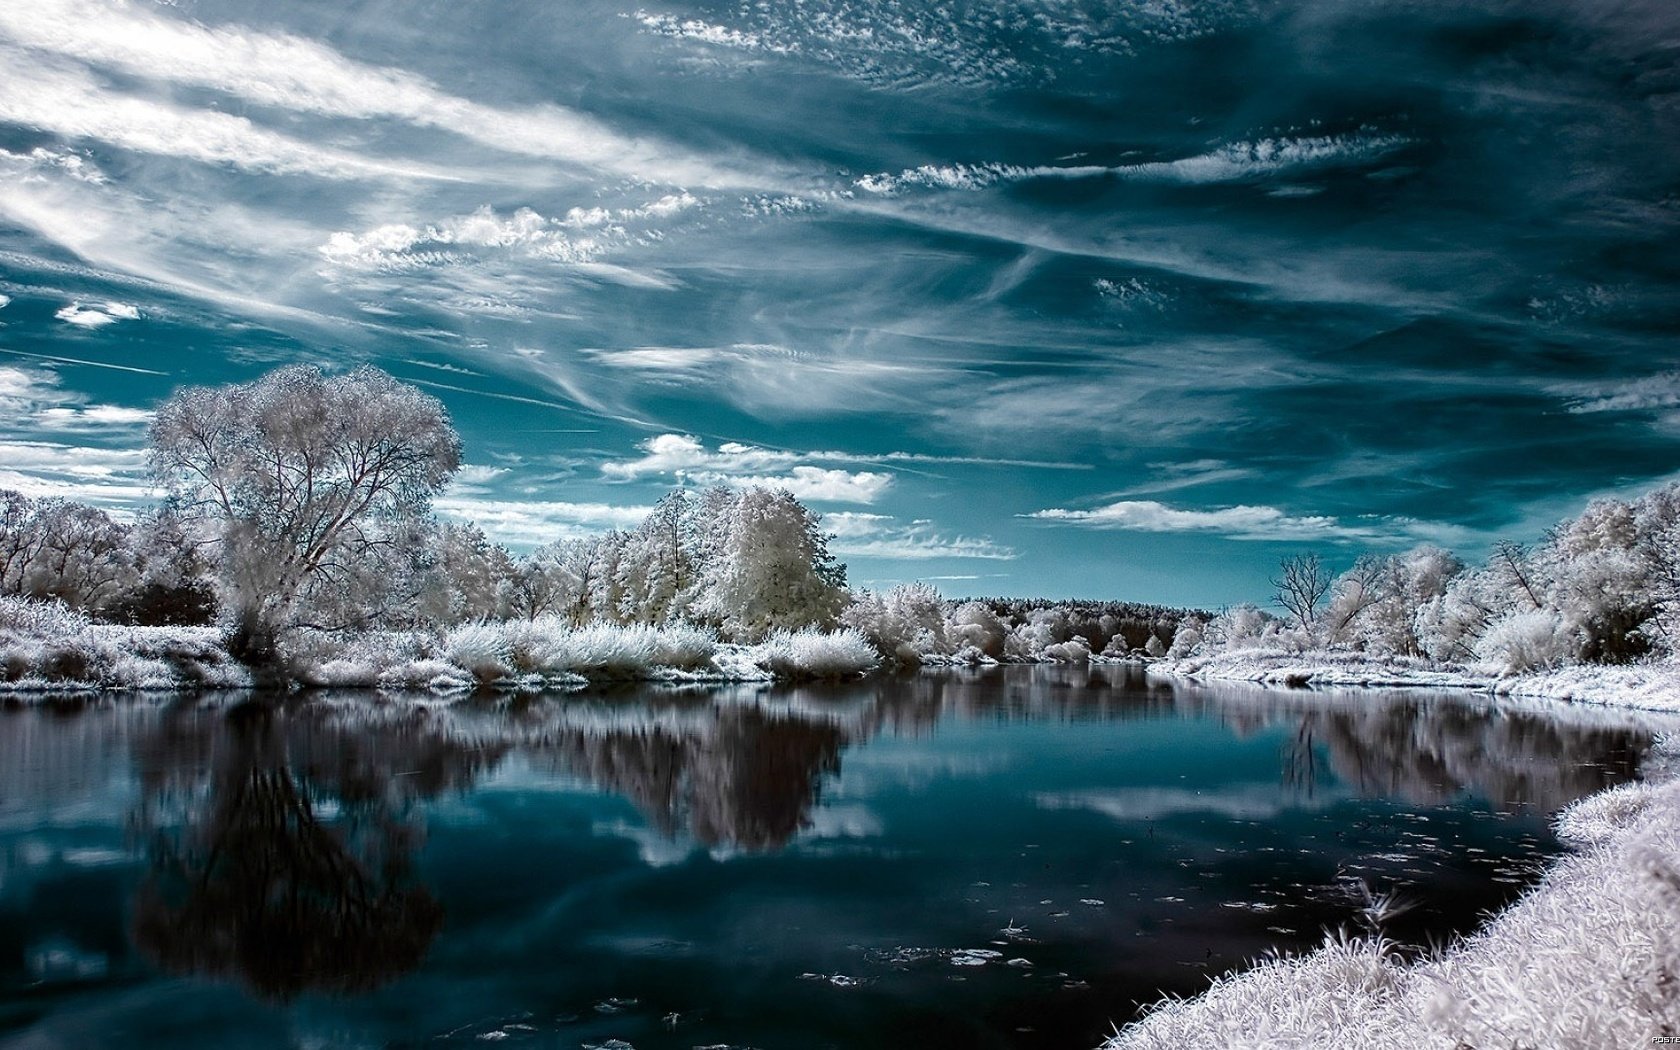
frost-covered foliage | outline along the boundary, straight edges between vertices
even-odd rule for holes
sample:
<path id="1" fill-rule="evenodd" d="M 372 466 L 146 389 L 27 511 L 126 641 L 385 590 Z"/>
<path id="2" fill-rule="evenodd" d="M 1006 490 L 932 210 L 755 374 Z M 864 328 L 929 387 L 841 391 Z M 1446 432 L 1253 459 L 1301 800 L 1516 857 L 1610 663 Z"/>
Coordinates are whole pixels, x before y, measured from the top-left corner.
<path id="1" fill-rule="evenodd" d="M 175 510 L 207 545 L 235 652 L 258 663 L 272 663 L 280 634 L 306 625 L 332 630 L 386 623 L 390 611 L 410 606 L 422 569 L 431 500 L 460 466 L 460 441 L 439 401 L 369 366 L 331 378 L 312 366 L 281 368 L 250 383 L 180 389 L 159 408 L 151 428 L 151 469 Z"/>
<path id="2" fill-rule="evenodd" d="M 0 595 L 0 693 L 52 693 L 107 689 L 158 690 L 248 688 L 250 675 L 230 657 L 214 628 L 144 627 L 102 624 L 60 602 Z"/>
<path id="3" fill-rule="evenodd" d="M 754 486 L 734 494 L 725 490 L 708 491 L 707 531 L 702 540 L 701 591 L 691 607 L 696 618 L 718 626 L 727 637 L 743 640 L 758 639 L 775 630 L 833 626 L 846 602 L 845 567 L 831 559 L 818 519 L 787 491 Z"/>
<path id="4" fill-rule="evenodd" d="M 953 652 L 945 602 L 931 585 L 919 582 L 895 587 L 883 594 L 868 590 L 856 593 L 840 618 L 841 623 L 863 635 L 885 659 L 899 666 L 912 667 L 919 665 L 925 654 L 947 654 Z"/>
<path id="5" fill-rule="evenodd" d="M 165 511 L 148 512 L 131 525 L 116 521 L 100 509 L 59 499 L 35 500 L 15 491 L 0 489 L 0 595 L 59 601 L 105 621 L 151 626 L 189 626 L 209 624 L 214 616 L 214 599 L 206 566 L 193 539 L 186 535 L 178 518 Z"/>
<path id="6" fill-rule="evenodd" d="M 1172 660 L 1200 659 L 1247 648 L 1304 652 L 1356 652 L 1376 658 L 1422 657 L 1496 676 L 1532 674 L 1572 664 L 1617 664 L 1680 656 L 1680 486 L 1671 483 L 1632 500 L 1602 499 L 1552 528 L 1538 546 L 1496 543 L 1484 565 L 1471 567 L 1440 547 L 1422 546 L 1402 554 L 1363 556 L 1331 584 L 1323 610 L 1297 599 L 1314 587 L 1297 587 L 1292 631 L 1255 620 L 1257 609 L 1233 609 L 1206 627 L 1186 624 L 1168 654 Z"/>
<path id="7" fill-rule="evenodd" d="M 759 487 L 740 489 L 717 487 L 695 493 L 679 490 L 665 496 L 637 529 L 561 541 L 537 549 L 513 566 L 508 602 L 510 614 L 523 617 L 560 616 L 577 627 L 592 623 L 660 625 L 687 622 L 704 625 L 733 640 L 750 641 L 776 629 L 834 625 L 846 599 L 844 567 L 830 558 L 818 518 L 786 491 Z"/>
<path id="8" fill-rule="evenodd" d="M 875 668 L 879 662 L 874 646 L 860 632 L 848 628 L 830 632 L 811 629 L 775 632 L 751 650 L 754 662 L 780 678 L 793 679 L 831 679 L 855 677 Z"/>
<path id="9" fill-rule="evenodd" d="M 969 664 L 986 661 L 1046 662 L 1084 662 L 1098 657 L 1107 659 L 1163 656 L 1187 614 L 1184 610 L 1122 602 L 1055 601 L 992 598 L 949 601 L 924 582 L 898 586 L 884 593 L 856 592 L 840 620 L 869 639 L 887 666 L 912 667 L 928 662 Z"/>
<path id="10" fill-rule="evenodd" d="M 1197 999 L 1165 1001 L 1105 1044 L 1105 1050 L 1168 1050 L 1213 1044 L 1308 1050 L 1334 1045 L 1399 1050 L 1430 1046 L 1599 1048 L 1645 1046 L 1680 1031 L 1680 997 L 1673 990 L 1675 960 L 1680 957 L 1680 783 L 1668 773 L 1579 801 L 1559 818 L 1559 835 L 1582 851 L 1560 862 L 1535 889 L 1474 935 L 1433 957 L 1408 962 L 1379 939 L 1331 938 L 1318 953 L 1267 962 L 1248 972 L 1223 977 Z M 1672 757 L 1673 740 L 1660 745 Z"/>

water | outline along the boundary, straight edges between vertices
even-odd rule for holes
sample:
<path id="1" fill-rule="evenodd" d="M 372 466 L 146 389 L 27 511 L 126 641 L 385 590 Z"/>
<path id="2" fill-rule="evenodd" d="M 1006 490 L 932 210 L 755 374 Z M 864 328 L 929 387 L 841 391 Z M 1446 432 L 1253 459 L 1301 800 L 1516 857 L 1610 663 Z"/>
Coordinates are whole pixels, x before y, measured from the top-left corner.
<path id="1" fill-rule="evenodd" d="M 352 693 L 268 705 L 227 701 L 119 702 L 0 710 L 0 1046 L 339 1047 L 462 1045 L 692 1047 L 1086 1047 L 1163 992 L 1189 993 L 1265 951 L 1310 949 L 1329 928 L 1372 930 L 1367 894 L 1396 893 L 1407 907 L 1380 928 L 1410 946 L 1466 930 L 1521 891 L 1557 850 L 1548 815 L 1577 797 L 1634 776 L 1655 723 L 1638 715 L 1518 709 L 1430 694 L 1274 692 L 1146 683 L 1125 668 L 1018 667 L 799 689 L 635 690 L 531 701 L 415 706 Z"/>

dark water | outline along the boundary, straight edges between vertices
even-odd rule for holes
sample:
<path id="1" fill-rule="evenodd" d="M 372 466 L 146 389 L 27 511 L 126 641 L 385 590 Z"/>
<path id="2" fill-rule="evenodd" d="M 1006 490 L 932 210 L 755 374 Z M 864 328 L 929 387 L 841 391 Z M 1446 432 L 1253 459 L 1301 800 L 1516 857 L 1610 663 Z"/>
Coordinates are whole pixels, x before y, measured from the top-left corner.
<path id="1" fill-rule="evenodd" d="M 1414 946 L 1464 930 L 1520 892 L 1557 848 L 1547 816 L 1576 797 L 1635 775 L 1652 723 L 1601 712 L 1542 714 L 1431 695 L 1273 693 L 1144 683 L 1126 669 L 1009 668 L 806 689 L 637 690 L 536 701 L 419 707 L 348 694 L 283 704 L 119 703 L 0 711 L 0 1046 L 349 1047 L 464 1045 L 691 1047 L 1087 1047 L 1163 991 L 1186 993 L 1269 949 L 1311 948 L 1328 928 L 1369 929 L 1365 893 L 1396 893 L 1410 906 L 1382 929 Z"/>

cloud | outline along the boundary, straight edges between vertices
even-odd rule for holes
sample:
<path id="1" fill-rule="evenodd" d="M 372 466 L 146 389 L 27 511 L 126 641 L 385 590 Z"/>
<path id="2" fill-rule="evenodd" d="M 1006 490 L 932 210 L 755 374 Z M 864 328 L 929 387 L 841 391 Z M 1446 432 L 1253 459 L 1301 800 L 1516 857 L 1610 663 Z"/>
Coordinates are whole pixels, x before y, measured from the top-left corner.
<path id="1" fill-rule="evenodd" d="M 594 264 L 603 254 L 663 235 L 649 226 L 651 220 L 667 219 L 703 205 L 700 199 L 685 192 L 669 194 L 639 207 L 572 209 L 562 218 L 549 218 L 525 206 L 503 216 L 487 205 L 465 215 L 451 216 L 422 227 L 392 222 L 360 232 L 336 231 L 317 250 L 333 266 L 390 271 L 403 271 L 462 264 L 489 252 L 512 254 L 535 260 L 584 266 Z M 597 267 L 591 272 L 623 275 L 623 267 L 605 271 Z M 644 277 L 643 283 L 663 284 Z"/>
<path id="2" fill-rule="evenodd" d="M 411 71 L 360 63 L 316 41 L 239 26 L 210 26 L 132 7 L 87 0 L 33 0 L 26 4 L 0 4 L 0 34 L 27 49 L 118 71 L 128 76 L 217 92 L 263 106 L 355 120 L 394 120 L 445 131 L 502 151 L 594 167 L 669 184 L 758 184 L 762 181 L 645 138 L 628 137 L 592 118 L 554 104 L 505 110 L 451 95 Z M 54 116 L 54 131 L 81 122 L 85 134 L 158 153 L 167 140 L 155 133 L 166 123 L 199 136 L 174 142 L 174 150 L 200 149 L 202 158 L 234 162 L 237 144 L 251 148 L 250 165 L 329 172 L 337 166 L 352 170 L 378 167 L 322 151 L 304 152 L 245 120 L 205 111 L 186 115 L 168 108 L 105 96 L 110 119 L 96 121 L 86 103 L 95 96 L 83 86 L 68 92 L 59 87 L 29 105 L 33 117 Z M 3 61 L 15 71 L 0 99 L 28 86 L 41 64 L 13 54 Z M 119 117 L 138 118 L 139 133 L 124 134 Z"/>
<path id="3" fill-rule="evenodd" d="M 58 497 L 92 504 L 120 512 L 154 501 L 160 495 L 152 486 L 146 471 L 146 452 L 141 449 L 113 449 L 42 441 L 0 440 L 0 488 L 12 488 L 32 497 Z"/>
<path id="4" fill-rule="evenodd" d="M 1063 793 L 1037 793 L 1032 796 L 1035 806 L 1046 811 L 1088 810 L 1122 823 L 1131 823 L 1170 819 L 1178 816 L 1208 814 L 1234 821 L 1266 820 L 1292 810 L 1324 808 L 1337 802 L 1336 792 L 1304 798 L 1286 792 L 1274 784 L 1243 783 L 1218 786 L 1208 790 L 1169 788 L 1140 788 L 1106 791 L 1097 790 Z"/>
<path id="5" fill-rule="evenodd" d="M 872 513 L 836 512 L 823 515 L 821 521 L 822 530 L 830 536 L 829 550 L 833 553 L 842 556 L 906 560 L 922 560 L 940 558 L 961 558 L 987 560 L 1011 560 L 1018 556 L 1014 550 L 984 537 L 951 536 L 940 532 L 931 521 L 920 519 L 905 523 L 892 516 Z"/>
<path id="6" fill-rule="evenodd" d="M 1367 130 L 1352 135 L 1270 138 L 1225 144 L 1205 153 L 1171 160 L 1128 165 L 1028 166 L 997 163 L 925 165 L 892 173 L 872 173 L 854 180 L 853 186 L 866 194 L 890 196 L 914 189 L 979 190 L 996 184 L 1045 179 L 1083 179 L 1106 177 L 1138 181 L 1174 182 L 1193 185 L 1248 181 L 1281 174 L 1295 175 L 1334 167 L 1366 165 L 1383 159 L 1410 144 L 1409 138 Z"/>
<path id="7" fill-rule="evenodd" d="M 603 463 L 601 472 L 608 477 L 629 480 L 650 476 L 675 476 L 703 485 L 760 486 L 786 489 L 802 501 L 873 503 L 894 483 L 891 473 L 865 471 L 853 472 L 835 468 L 822 468 L 801 461 L 829 458 L 826 454 L 767 449 L 735 442 L 724 442 L 714 452 L 692 435 L 662 434 L 639 444 L 645 454 L 636 460 Z"/>
<path id="8" fill-rule="evenodd" d="M 1151 500 L 1121 500 L 1093 510 L 1045 509 L 1024 516 L 1034 519 L 1070 523 L 1099 528 L 1160 533 L 1195 532 L 1216 533 L 1243 540 L 1294 540 L 1364 538 L 1371 536 L 1370 529 L 1343 526 L 1336 518 L 1324 516 L 1292 516 L 1274 507 L 1241 505 L 1212 510 L 1182 510 Z"/>
<path id="9" fill-rule="evenodd" d="M 138 309 L 131 305 L 118 302 L 107 302 L 94 306 L 85 306 L 79 302 L 75 302 L 55 312 L 55 318 L 73 326 L 90 329 L 102 327 L 122 319 L 134 320 L 140 317 Z"/>
<path id="10" fill-rule="evenodd" d="M 137 152 L 264 172 L 313 175 L 337 179 L 389 176 L 448 178 L 446 173 L 417 166 L 381 163 L 338 150 L 314 146 L 280 133 L 260 128 L 247 118 L 213 110 L 188 109 L 110 90 L 84 72 L 32 61 L 26 53 L 0 45 L 0 119 L 74 140 L 95 140 Z M 0 5 L 0 18 L 20 11 L 19 5 Z"/>
<path id="11" fill-rule="evenodd" d="M 33 427 L 56 431 L 91 431 L 138 427 L 149 422 L 153 414 L 150 410 L 107 404 L 87 404 L 84 395 L 62 389 L 58 375 L 48 370 L 0 366 L 0 414 L 15 427 Z"/>
<path id="12" fill-rule="evenodd" d="M 612 529 L 629 529 L 639 525 L 651 511 L 653 507 L 580 502 L 518 500 L 481 495 L 470 483 L 463 492 L 458 486 L 433 502 L 437 512 L 445 517 L 478 525 L 491 539 L 517 547 L 532 547 L 564 539 L 597 534 Z"/>
<path id="13" fill-rule="evenodd" d="M 949 370 L 896 360 L 874 359 L 853 353 L 849 348 L 806 349 L 766 341 L 725 345 L 678 347 L 656 346 L 625 349 L 586 348 L 582 352 L 608 368 L 634 373 L 636 385 L 701 386 L 747 411 L 768 416 L 796 413 L 818 415 L 884 410 L 893 405 L 908 410 L 914 401 L 907 393 L 951 374 Z"/>
<path id="14" fill-rule="evenodd" d="M 1680 408 L 1680 371 L 1671 371 L 1631 379 L 1588 386 L 1568 386 L 1555 388 L 1555 392 L 1569 398 L 1568 410 L 1576 415 L 1606 412 L 1665 411 Z"/>

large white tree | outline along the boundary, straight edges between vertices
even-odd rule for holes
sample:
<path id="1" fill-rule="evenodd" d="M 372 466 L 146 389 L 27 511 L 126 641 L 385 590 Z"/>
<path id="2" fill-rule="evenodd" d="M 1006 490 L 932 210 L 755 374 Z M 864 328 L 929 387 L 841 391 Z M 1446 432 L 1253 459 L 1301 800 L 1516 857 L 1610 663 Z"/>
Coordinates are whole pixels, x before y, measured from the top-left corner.
<path id="1" fill-rule="evenodd" d="M 272 659 L 277 634 L 325 610 L 331 621 L 312 625 L 331 628 L 357 627 L 378 617 L 413 550 L 408 549 L 434 498 L 460 465 L 460 440 L 441 402 L 370 366 L 332 377 L 311 366 L 278 369 L 250 383 L 180 389 L 159 409 L 151 429 L 151 469 L 181 517 L 200 528 L 211 547 L 231 642 L 247 660 Z"/>
<path id="2" fill-rule="evenodd" d="M 753 640 L 777 628 L 833 627 L 846 602 L 845 567 L 831 558 L 817 517 L 786 490 L 754 487 L 736 493 L 713 489 L 702 496 L 700 514 L 709 527 L 702 548 L 699 594 L 692 607 L 697 616 L 715 621 L 727 635 Z"/>

